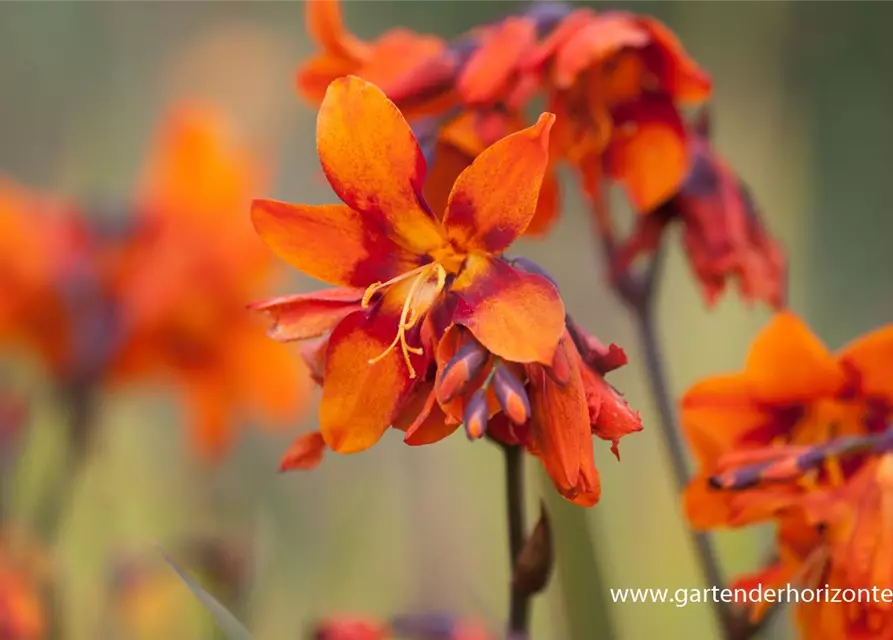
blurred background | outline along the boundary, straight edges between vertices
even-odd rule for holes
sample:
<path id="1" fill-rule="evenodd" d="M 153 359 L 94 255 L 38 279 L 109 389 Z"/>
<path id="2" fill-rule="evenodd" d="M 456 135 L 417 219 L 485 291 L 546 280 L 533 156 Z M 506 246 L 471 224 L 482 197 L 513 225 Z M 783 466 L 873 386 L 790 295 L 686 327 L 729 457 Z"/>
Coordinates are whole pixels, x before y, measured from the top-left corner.
<path id="1" fill-rule="evenodd" d="M 321 615 L 346 612 L 383 616 L 407 611 L 444 610 L 499 625 L 508 608 L 501 455 L 492 447 L 456 436 L 435 446 L 411 450 L 394 433 L 362 455 L 328 457 L 314 473 L 277 474 L 279 459 L 292 439 L 315 425 L 313 398 L 277 431 L 242 429 L 229 453 L 215 464 L 200 461 L 188 446 L 183 407 L 164 385 L 136 385 L 101 395 L 95 412 L 96 430 L 84 465 L 69 473 L 61 434 L 66 418 L 42 363 L 26 350 L 3 348 L 0 391 L 26 399 L 27 414 L 20 457 L 3 468 L 4 519 L 29 526 L 62 484 L 70 497 L 60 509 L 55 571 L 63 586 L 63 638 L 215 638 L 209 618 L 156 553 L 159 544 L 184 567 L 206 576 L 208 585 L 261 638 L 294 638 Z M 0 174 L 20 185 L 82 205 L 85 211 L 126 212 L 165 114 L 184 100 L 201 100 L 226 114 L 241 144 L 253 150 L 274 172 L 266 196 L 297 202 L 333 202 L 314 155 L 315 113 L 295 95 L 292 75 L 312 50 L 303 22 L 303 6 L 297 2 L 1 3 L 0 13 Z M 715 145 L 751 186 L 770 227 L 789 253 L 791 304 L 832 347 L 890 320 L 893 309 L 893 217 L 888 203 L 893 152 L 893 78 L 887 70 L 890 3 L 633 2 L 609 5 L 655 16 L 667 23 L 714 80 Z M 661 447 L 640 354 L 627 314 L 606 288 L 583 205 L 570 189 L 567 205 L 556 231 L 544 243 L 522 242 L 516 250 L 541 263 L 559 280 L 567 305 L 580 323 L 605 341 L 625 347 L 631 364 L 612 375 L 612 381 L 643 414 L 645 431 L 623 440 L 621 464 L 598 441 L 594 445 L 604 484 L 602 502 L 587 512 L 560 502 L 533 462 L 529 463 L 531 513 L 542 490 L 555 520 L 560 569 L 548 593 L 534 604 L 534 638 L 573 638 L 565 603 L 596 611 L 598 580 L 573 571 L 573 558 L 595 554 L 603 587 L 670 588 L 701 586 Z M 764 307 L 747 308 L 732 294 L 707 311 L 672 240 L 660 298 L 660 329 L 675 395 L 703 376 L 741 367 L 749 340 L 770 314 Z M 449 37 L 512 8 L 511 2 L 344 2 L 345 22 L 363 38 L 397 25 Z M 712 637 L 712 611 L 705 605 L 618 604 L 608 607 L 616 639 Z M 769 533 L 751 530 L 717 536 L 729 575 L 754 568 L 764 555 Z M 261 296 L 314 289 L 315 284 L 286 273 Z M 790 637 L 789 623 L 781 618 L 766 637 Z M 221 586 L 229 580 L 239 584 L 238 594 Z"/>

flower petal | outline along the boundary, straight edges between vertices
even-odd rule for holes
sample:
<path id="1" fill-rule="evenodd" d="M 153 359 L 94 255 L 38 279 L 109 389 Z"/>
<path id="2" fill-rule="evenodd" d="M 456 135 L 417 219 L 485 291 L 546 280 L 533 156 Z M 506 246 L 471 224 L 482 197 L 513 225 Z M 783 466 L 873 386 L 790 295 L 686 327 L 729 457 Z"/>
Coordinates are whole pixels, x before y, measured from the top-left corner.
<path id="1" fill-rule="evenodd" d="M 335 329 L 330 337 L 326 357 L 322 400 L 319 411 L 320 429 L 328 446 L 339 453 L 353 453 L 374 445 L 392 423 L 414 384 L 399 346 L 371 365 L 369 361 L 379 357 L 391 344 L 396 334 L 399 318 L 383 304 L 369 312 L 359 311 L 347 316 Z M 424 357 L 412 355 L 412 362 L 417 371 L 424 371 Z"/>
<path id="2" fill-rule="evenodd" d="M 367 287 L 375 282 L 384 282 L 422 264 L 422 257 L 404 249 L 381 231 L 374 219 L 343 205 L 300 205 L 268 200 L 256 200 L 252 206 L 251 214 L 256 231 L 276 255 L 307 275 L 335 285 Z"/>
<path id="3" fill-rule="evenodd" d="M 319 110 L 317 125 L 317 151 L 324 172 L 332 187 L 342 201 L 405 248 L 417 253 L 424 253 L 441 245 L 443 241 L 439 228 L 421 194 L 426 172 L 426 162 L 413 133 L 401 113 L 378 87 L 353 75 L 335 80 L 329 87 Z"/>
<path id="4" fill-rule="evenodd" d="M 613 109 L 614 131 L 606 155 L 606 169 L 610 176 L 623 185 L 634 208 L 641 213 L 648 213 L 676 193 L 689 173 L 690 158 L 683 121 L 675 106 L 665 97 L 644 98 Z"/>
<path id="5" fill-rule="evenodd" d="M 315 431 L 300 436 L 291 444 L 281 460 L 279 469 L 281 472 L 293 470 L 311 470 L 316 468 L 322 460 L 326 447 L 321 432 Z"/>
<path id="6" fill-rule="evenodd" d="M 393 426 L 398 429 L 405 431 L 404 443 L 415 446 L 435 443 L 452 434 L 459 427 L 459 422 L 448 420 L 446 415 L 437 403 L 433 383 L 428 382 L 417 385 L 401 410 Z"/>
<path id="7" fill-rule="evenodd" d="M 452 287 L 460 300 L 453 321 L 468 328 L 489 351 L 509 361 L 521 363 L 536 362 L 550 366 L 559 341 L 564 332 L 565 307 L 554 285 L 542 276 L 518 271 L 499 259 L 487 256 L 471 255 Z"/>
<path id="8" fill-rule="evenodd" d="M 535 125 L 509 135 L 486 149 L 459 176 L 450 194 L 444 219 L 444 225 L 450 240 L 465 251 L 477 250 L 495 253 L 502 251 L 527 229 L 536 212 L 540 190 L 548 163 L 549 132 L 555 120 L 554 114 L 543 113 Z"/>
<path id="9" fill-rule="evenodd" d="M 545 372 L 542 367 L 535 365 L 528 367 L 530 404 L 533 416 L 531 423 L 533 437 L 545 470 L 561 494 L 570 499 L 576 497 L 581 488 L 581 474 L 585 474 L 592 481 L 590 467 L 594 467 L 594 461 L 588 410 L 583 382 L 578 362 L 572 359 L 569 381 L 563 385 L 558 385 Z M 558 348 L 567 348 L 563 344 Z"/>
<path id="10" fill-rule="evenodd" d="M 351 313 L 360 309 L 364 290 L 351 288 L 337 288 L 312 293 L 282 296 L 248 305 L 249 310 L 261 312 L 270 317 L 272 324 L 267 333 L 268 337 L 281 342 L 307 339 L 320 336 L 334 328 L 342 319 Z"/>
<path id="11" fill-rule="evenodd" d="M 656 70 L 661 87 L 677 101 L 692 104 L 701 102 L 710 97 L 712 86 L 711 78 L 687 53 L 673 32 L 655 19 L 642 16 L 637 21 L 650 32 L 652 43 L 642 54 L 648 61 L 649 67 Z"/>
<path id="12" fill-rule="evenodd" d="M 307 0 L 305 7 L 305 20 L 310 37 L 321 47 L 326 54 L 336 58 L 355 60 L 360 60 L 368 55 L 368 46 L 345 29 L 341 13 L 341 5 L 340 0 Z"/>
<path id="13" fill-rule="evenodd" d="M 775 315 L 753 342 L 748 355 L 745 369 L 747 378 L 757 399 L 772 402 L 791 402 L 808 400 L 820 395 L 832 395 L 839 391 L 846 382 L 844 370 L 822 342 L 813 334 L 805 323 L 791 312 L 784 311 Z"/>
<path id="14" fill-rule="evenodd" d="M 683 430 L 692 451 L 700 466 L 705 469 L 712 469 L 720 456 L 734 449 L 739 438 L 744 434 L 758 427 L 766 421 L 766 417 L 752 395 L 748 380 L 743 373 L 706 379 L 696 384 L 687 391 L 681 401 L 681 421 Z"/>
<path id="15" fill-rule="evenodd" d="M 518 64 L 522 57 L 537 42 L 536 23 L 528 17 L 510 17 L 488 30 L 483 41 L 464 66 L 457 82 L 457 88 L 466 105 L 493 105 L 506 91 L 509 83 L 517 72 Z"/>
<path id="16" fill-rule="evenodd" d="M 352 59 L 335 57 L 325 54 L 312 57 L 300 67 L 294 77 L 295 88 L 302 97 L 315 107 L 322 101 L 329 85 L 336 79 L 357 72 L 358 63 Z"/>
<path id="17" fill-rule="evenodd" d="M 859 372 L 860 390 L 865 394 L 871 396 L 881 396 L 893 406 L 893 325 L 887 325 L 855 340 L 843 348 L 840 353 L 841 360 L 851 364 Z"/>
<path id="18" fill-rule="evenodd" d="M 588 368 L 581 361 L 580 365 L 588 404 L 593 435 L 612 443 L 612 451 L 619 460 L 619 442 L 622 437 L 642 430 L 643 426 L 639 413 L 633 410 L 616 389 L 600 376 Z"/>

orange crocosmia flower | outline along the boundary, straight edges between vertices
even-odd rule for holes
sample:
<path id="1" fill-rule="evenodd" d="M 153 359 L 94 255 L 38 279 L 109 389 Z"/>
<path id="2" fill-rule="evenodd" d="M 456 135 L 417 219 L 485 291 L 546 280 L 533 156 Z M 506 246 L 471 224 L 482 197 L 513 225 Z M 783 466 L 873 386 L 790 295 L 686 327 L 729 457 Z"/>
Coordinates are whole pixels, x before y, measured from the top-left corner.
<path id="1" fill-rule="evenodd" d="M 818 593 L 812 602 L 802 602 L 797 605 L 797 618 L 804 637 L 819 640 L 835 640 L 839 638 L 893 638 L 893 608 L 879 596 L 885 590 L 893 589 L 893 454 L 886 453 L 868 458 L 843 484 L 807 493 L 778 516 L 777 539 L 779 558 L 774 564 L 759 572 L 739 579 L 733 587 L 748 589 L 759 585 L 764 589 L 810 589 Z M 751 621 L 759 621 L 769 607 L 763 605 L 754 606 L 750 612 Z M 853 594 L 852 598 L 840 597 L 844 590 Z"/>
<path id="2" fill-rule="evenodd" d="M 249 154 L 237 147 L 224 119 L 214 110 L 186 104 L 172 113 L 163 125 L 157 145 L 150 156 L 135 206 L 140 213 L 138 228 L 117 260 L 122 345 L 112 365 L 113 380 L 120 383 L 153 377 L 175 382 L 185 398 L 194 444 L 204 458 L 215 459 L 229 448 L 237 415 L 246 410 L 264 417 L 263 424 L 281 424 L 290 419 L 303 399 L 301 366 L 288 354 L 272 345 L 244 311 L 244 302 L 265 289 L 273 274 L 274 262 L 241 213 L 250 203 L 251 194 L 262 188 L 266 173 Z"/>
<path id="3" fill-rule="evenodd" d="M 444 51 L 445 43 L 441 38 L 431 35 L 417 34 L 405 29 L 392 29 L 373 42 L 364 42 L 345 29 L 341 13 L 341 4 L 339 0 L 308 0 L 305 4 L 305 16 L 308 32 L 321 51 L 301 67 L 296 75 L 296 84 L 300 93 L 315 105 L 321 101 L 330 83 L 341 76 L 357 75 L 383 88 L 403 77 L 425 59 L 436 57 Z"/>
<path id="4" fill-rule="evenodd" d="M 340 319 L 327 337 L 320 418 L 321 433 L 328 447 L 345 454 L 372 446 L 392 423 L 419 380 L 425 376 L 433 355 L 421 342 L 422 327 L 429 311 L 444 301 L 446 294 L 455 300 L 451 321 L 464 326 L 492 353 L 511 362 L 550 364 L 563 330 L 565 309 L 555 288 L 546 278 L 514 269 L 499 256 L 524 230 L 532 218 L 547 159 L 548 134 L 555 117 L 543 113 L 537 124 L 502 140 L 485 151 L 456 181 L 442 219 L 432 212 L 421 193 L 427 166 L 415 138 L 400 112 L 377 87 L 354 76 L 333 81 L 321 106 L 318 119 L 317 146 L 322 168 L 343 205 L 308 206 L 265 200 L 255 202 L 251 213 L 258 232 L 274 252 L 306 274 L 339 286 L 365 289 L 360 308 Z"/>
<path id="5" fill-rule="evenodd" d="M 746 504 L 759 506 L 751 516 L 741 506 L 742 497 L 735 492 L 713 491 L 708 485 L 708 477 L 723 471 L 719 464 L 730 455 L 746 456 L 748 451 L 785 445 L 817 445 L 841 435 L 864 435 L 883 431 L 893 416 L 893 326 L 885 326 L 857 339 L 835 353 L 831 353 L 800 319 L 789 311 L 777 314 L 753 341 L 743 372 L 707 379 L 694 385 L 681 399 L 681 416 L 683 428 L 700 467 L 700 473 L 687 490 L 685 498 L 688 517 L 694 526 L 701 528 L 729 525 L 737 526 L 762 516 L 767 507 L 766 494 L 759 500 L 748 500 Z M 768 489 L 780 508 L 790 501 L 783 488 Z"/>
<path id="6" fill-rule="evenodd" d="M 86 229 L 77 219 L 73 210 L 63 202 L 28 190 L 0 177 L 0 278 L 5 289 L 0 304 L 0 345 L 22 344 L 37 353 L 48 368 L 58 377 L 70 376 L 75 366 L 73 326 L 79 321 L 79 309 L 66 298 L 71 288 L 65 284 L 79 277 L 87 277 L 92 265 L 85 261 L 90 244 Z"/>
<path id="7" fill-rule="evenodd" d="M 761 300 L 776 308 L 783 308 L 786 295 L 786 261 L 783 251 L 764 226 L 759 212 L 747 188 L 700 135 L 690 135 L 689 144 L 693 159 L 691 171 L 678 192 L 654 213 L 640 218 L 635 231 L 622 249 L 613 268 L 619 271 L 626 269 L 639 255 L 656 250 L 668 225 L 677 222 L 682 225 L 685 252 L 708 305 L 713 305 L 725 289 L 729 279 L 736 279 L 744 300 Z"/>

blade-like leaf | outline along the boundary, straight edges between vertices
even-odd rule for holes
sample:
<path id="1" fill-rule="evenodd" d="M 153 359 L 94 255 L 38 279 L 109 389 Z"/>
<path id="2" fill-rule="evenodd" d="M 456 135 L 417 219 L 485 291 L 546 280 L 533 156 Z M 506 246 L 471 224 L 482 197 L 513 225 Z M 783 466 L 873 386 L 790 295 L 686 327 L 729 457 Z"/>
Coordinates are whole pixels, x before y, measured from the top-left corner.
<path id="1" fill-rule="evenodd" d="M 212 617 L 229 640 L 251 640 L 251 635 L 247 628 L 243 625 L 220 603 L 197 582 L 194 578 L 181 568 L 159 547 L 158 551 L 169 565 Z"/>

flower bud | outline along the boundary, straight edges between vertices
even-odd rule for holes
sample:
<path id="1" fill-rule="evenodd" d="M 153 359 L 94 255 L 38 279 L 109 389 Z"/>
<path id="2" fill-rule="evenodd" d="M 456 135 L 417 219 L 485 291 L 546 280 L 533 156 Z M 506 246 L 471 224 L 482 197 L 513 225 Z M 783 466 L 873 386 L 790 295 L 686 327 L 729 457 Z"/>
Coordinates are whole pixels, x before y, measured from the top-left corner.
<path id="1" fill-rule="evenodd" d="M 515 561 L 512 587 L 527 596 L 533 595 L 543 590 L 548 583 L 554 563 L 554 557 L 551 533 L 548 516 L 542 505 L 540 519 L 526 541 Z"/>
<path id="2" fill-rule="evenodd" d="M 439 401 L 445 403 L 462 394 L 468 385 L 480 372 L 487 360 L 489 353 L 476 339 L 470 338 L 456 353 L 443 369 L 438 382 L 437 395 Z"/>
<path id="3" fill-rule="evenodd" d="M 503 411 L 512 422 L 518 425 L 523 425 L 529 420 L 531 413 L 530 403 L 522 384 L 508 368 L 500 365 L 496 370 L 493 381 L 494 389 L 497 399 Z"/>
<path id="4" fill-rule="evenodd" d="M 467 435 L 469 439 L 480 439 L 485 435 L 489 414 L 489 409 L 485 389 L 480 389 L 472 395 L 467 404 L 464 415 L 464 422 Z"/>

